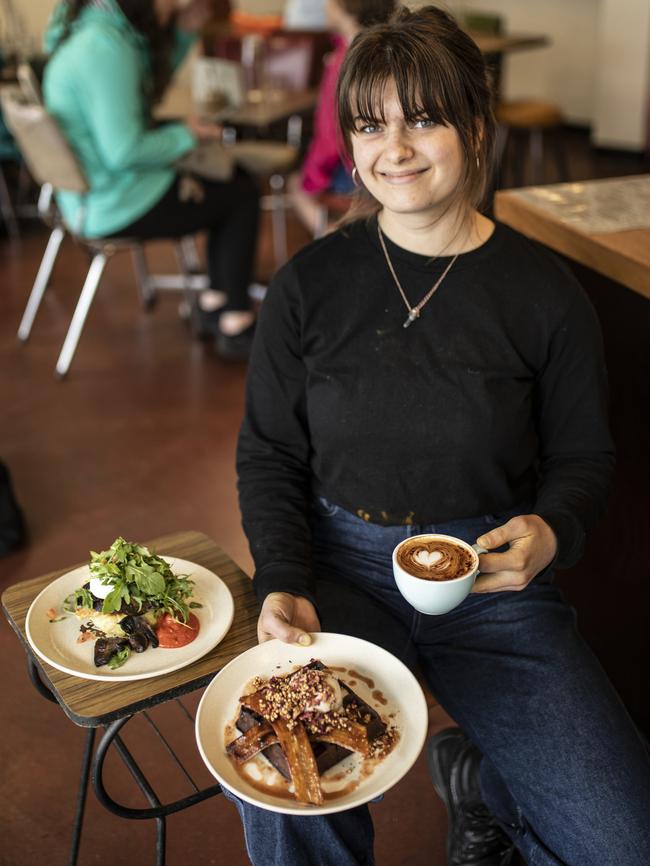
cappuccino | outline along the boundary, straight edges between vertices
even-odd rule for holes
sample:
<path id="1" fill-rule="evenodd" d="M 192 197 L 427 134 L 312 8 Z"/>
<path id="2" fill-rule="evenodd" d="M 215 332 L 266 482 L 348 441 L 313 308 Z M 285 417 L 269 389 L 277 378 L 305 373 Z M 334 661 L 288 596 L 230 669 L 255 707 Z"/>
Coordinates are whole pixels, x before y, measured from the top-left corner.
<path id="1" fill-rule="evenodd" d="M 469 573 L 477 567 L 477 554 L 469 547 L 434 535 L 430 536 L 423 535 L 414 537 L 403 542 L 397 549 L 396 558 L 400 567 L 413 576 L 424 580 L 441 581 L 453 580 Z"/>
<path id="2" fill-rule="evenodd" d="M 418 611 L 425 614 L 443 614 L 451 610 L 463 601 L 471 590 L 479 569 L 479 554 L 487 552 L 477 545 L 471 545 L 456 537 L 432 533 L 409 537 L 396 546 L 392 554 L 393 571 L 397 587 L 405 599 Z"/>

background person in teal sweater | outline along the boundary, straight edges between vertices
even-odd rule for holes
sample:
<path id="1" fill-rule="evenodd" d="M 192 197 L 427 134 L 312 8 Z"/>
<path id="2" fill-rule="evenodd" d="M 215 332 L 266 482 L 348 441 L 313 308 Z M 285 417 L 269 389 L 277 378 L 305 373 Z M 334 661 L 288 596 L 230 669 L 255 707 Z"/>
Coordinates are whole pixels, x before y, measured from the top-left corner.
<path id="1" fill-rule="evenodd" d="M 180 7 L 178 0 L 69 0 L 56 7 L 45 38 L 46 49 L 51 55 L 45 70 L 43 88 L 46 107 L 55 116 L 76 153 L 89 180 L 90 192 L 84 196 L 71 192 L 59 194 L 58 203 L 67 222 L 89 237 L 112 235 L 146 238 L 178 237 L 207 229 L 208 272 L 214 293 L 210 293 L 211 306 L 220 308 L 201 317 L 214 333 L 218 351 L 226 357 L 247 357 L 255 322 L 247 294 L 256 248 L 259 206 L 257 187 L 253 179 L 239 169 L 230 181 L 220 182 L 201 180 L 202 194 L 187 200 L 179 194 L 180 177 L 173 163 L 202 139 L 221 138 L 221 127 L 190 118 L 186 123 L 153 124 L 152 109 L 213 9 L 210 0 L 195 0 Z"/>

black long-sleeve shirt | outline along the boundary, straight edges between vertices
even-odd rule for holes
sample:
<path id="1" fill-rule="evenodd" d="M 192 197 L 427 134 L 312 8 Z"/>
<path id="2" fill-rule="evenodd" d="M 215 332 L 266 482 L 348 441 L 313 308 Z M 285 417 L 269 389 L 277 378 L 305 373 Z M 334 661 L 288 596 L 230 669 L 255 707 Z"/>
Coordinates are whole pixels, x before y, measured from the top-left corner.
<path id="1" fill-rule="evenodd" d="M 504 511 L 526 501 L 553 528 L 558 540 L 557 565 L 568 566 L 581 556 L 585 534 L 603 512 L 615 457 L 606 421 L 606 378 L 598 322 L 585 294 L 561 263 L 539 246 L 501 224 L 480 248 L 461 255 L 411 327 L 402 328 L 407 312 L 379 246 L 376 220 L 354 224 L 306 247 L 276 275 L 263 305 L 249 370 L 246 412 L 238 447 L 240 506 L 256 567 L 255 586 L 260 598 L 275 590 L 313 597 L 309 523 L 310 504 L 315 493 L 370 521 L 382 524 L 426 524 Z M 401 283 L 412 306 L 425 295 L 450 260 L 444 257 L 434 261 L 396 246 L 386 238 L 387 247 Z"/>

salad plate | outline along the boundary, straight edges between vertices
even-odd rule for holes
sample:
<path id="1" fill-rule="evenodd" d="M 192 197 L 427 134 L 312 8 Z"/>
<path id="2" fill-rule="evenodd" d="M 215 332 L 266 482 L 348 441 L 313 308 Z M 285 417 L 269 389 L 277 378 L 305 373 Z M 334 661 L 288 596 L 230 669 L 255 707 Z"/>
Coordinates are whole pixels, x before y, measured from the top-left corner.
<path id="1" fill-rule="evenodd" d="M 175 574 L 189 576 L 194 583 L 193 599 L 202 606 L 193 610 L 200 623 L 199 634 L 190 644 L 177 648 L 150 648 L 139 654 L 132 653 L 125 666 L 113 670 L 107 667 L 96 668 L 93 659 L 93 641 L 78 643 L 79 619 L 73 615 L 61 615 L 63 602 L 66 597 L 88 581 L 92 576 L 87 565 L 75 569 L 56 579 L 41 591 L 28 610 L 25 627 L 28 642 L 39 658 L 61 671 L 85 679 L 114 682 L 144 679 L 168 673 L 187 666 L 203 656 L 217 645 L 228 632 L 234 616 L 234 601 L 226 584 L 213 572 L 198 564 L 179 558 L 162 556 Z M 49 614 L 53 608 L 57 613 L 56 620 L 50 621 Z"/>
<path id="2" fill-rule="evenodd" d="M 318 815 L 343 811 L 369 802 L 395 785 L 414 764 L 425 742 L 428 722 L 428 714 L 425 697 L 417 680 L 403 663 L 387 651 L 369 642 L 354 637 L 329 633 L 313 633 L 313 643 L 308 647 L 286 644 L 278 640 L 272 640 L 254 647 L 235 658 L 218 673 L 204 692 L 197 712 L 195 729 L 198 748 L 207 767 L 219 782 L 243 800 L 270 811 L 296 815 Z M 383 720 L 397 730 L 397 743 L 383 759 L 372 767 L 364 766 L 364 759 L 354 753 L 320 777 L 325 799 L 322 805 L 310 805 L 300 802 L 285 791 L 279 791 L 277 795 L 260 783 L 258 769 L 250 777 L 233 763 L 226 751 L 226 745 L 239 735 L 234 725 L 240 706 L 239 700 L 256 677 L 282 676 L 316 659 L 334 671 L 341 682 L 350 685 L 358 696 L 377 711 Z M 261 756 L 262 773 L 271 766 Z"/>

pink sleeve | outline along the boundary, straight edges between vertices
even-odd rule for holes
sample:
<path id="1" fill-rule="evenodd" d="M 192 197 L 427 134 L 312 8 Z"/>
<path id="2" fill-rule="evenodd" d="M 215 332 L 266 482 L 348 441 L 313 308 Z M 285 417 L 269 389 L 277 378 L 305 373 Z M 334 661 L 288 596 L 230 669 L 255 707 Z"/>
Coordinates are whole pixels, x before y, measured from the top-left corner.
<path id="1" fill-rule="evenodd" d="M 338 38 L 335 50 L 326 65 L 324 70 L 319 93 L 319 100 L 314 119 L 314 133 L 302 165 L 302 187 L 307 193 L 316 194 L 328 189 L 338 165 L 342 162 L 347 165 L 348 161 L 344 154 L 337 123 L 336 101 L 336 88 L 338 76 L 347 48 L 346 43 Z"/>

